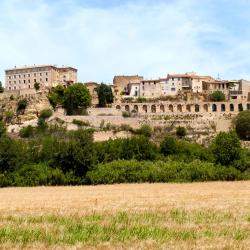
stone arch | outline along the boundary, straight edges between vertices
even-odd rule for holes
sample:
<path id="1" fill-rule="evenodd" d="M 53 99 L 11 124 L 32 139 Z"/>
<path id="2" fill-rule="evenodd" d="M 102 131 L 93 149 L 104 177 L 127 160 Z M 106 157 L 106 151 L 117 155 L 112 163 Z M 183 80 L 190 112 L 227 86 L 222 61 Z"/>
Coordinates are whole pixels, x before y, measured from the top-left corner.
<path id="1" fill-rule="evenodd" d="M 241 102 L 239 105 L 238 103 L 238 110 L 239 112 L 243 111 L 243 106 Z"/>
<path id="2" fill-rule="evenodd" d="M 221 112 L 225 112 L 226 111 L 226 107 L 225 104 L 221 104 Z"/>
<path id="3" fill-rule="evenodd" d="M 151 111 L 152 113 L 156 113 L 156 105 L 152 105 L 151 107 Z"/>
<path id="4" fill-rule="evenodd" d="M 121 110 L 121 106 L 119 105 L 117 105 L 116 108 L 116 110 Z"/>
<path id="5" fill-rule="evenodd" d="M 130 110 L 130 106 L 128 105 L 125 106 L 125 111 L 129 112 Z"/>
<path id="6" fill-rule="evenodd" d="M 178 112 L 182 112 L 182 105 L 180 104 L 177 105 L 177 110 Z"/>
<path id="7" fill-rule="evenodd" d="M 250 110 L 250 103 L 247 103 L 247 110 Z"/>
<path id="8" fill-rule="evenodd" d="M 160 105 L 160 110 L 161 112 L 165 112 L 165 108 L 164 105 Z"/>
<path id="9" fill-rule="evenodd" d="M 189 105 L 186 105 L 186 110 L 189 112 L 191 112 L 191 105 L 187 104 Z"/>
<path id="10" fill-rule="evenodd" d="M 234 104 L 230 104 L 230 112 L 234 112 Z"/>
<path id="11" fill-rule="evenodd" d="M 147 105 L 143 105 L 142 109 L 146 114 L 147 112 Z"/>
<path id="12" fill-rule="evenodd" d="M 134 105 L 134 110 L 133 108 L 134 112 L 138 113 L 138 105 Z"/>
<path id="13" fill-rule="evenodd" d="M 208 112 L 208 104 L 204 104 L 203 107 L 204 111 L 207 112 Z"/>
<path id="14" fill-rule="evenodd" d="M 217 106 L 218 105 L 214 104 L 212 106 L 212 112 L 217 112 Z"/>
<path id="15" fill-rule="evenodd" d="M 169 109 L 172 113 L 173 111 L 173 105 L 171 103 L 169 106 Z"/>
<path id="16" fill-rule="evenodd" d="M 200 111 L 200 107 L 197 103 L 195 106 L 195 112 L 199 112 Z"/>

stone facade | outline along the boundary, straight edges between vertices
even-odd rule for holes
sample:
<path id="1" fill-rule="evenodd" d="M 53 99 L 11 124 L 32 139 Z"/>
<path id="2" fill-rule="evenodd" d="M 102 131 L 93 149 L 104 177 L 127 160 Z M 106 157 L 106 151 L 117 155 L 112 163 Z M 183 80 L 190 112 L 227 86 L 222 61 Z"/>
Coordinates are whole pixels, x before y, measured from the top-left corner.
<path id="1" fill-rule="evenodd" d="M 143 77 L 142 76 L 134 75 L 132 76 L 115 76 L 113 80 L 113 84 L 114 94 L 116 99 L 121 99 L 123 95 L 128 95 L 128 92 L 129 84 L 140 84 L 140 83 L 143 79 Z"/>
<path id="2" fill-rule="evenodd" d="M 92 102 L 92 106 L 97 106 L 99 104 L 97 91 L 96 90 L 99 85 L 98 83 L 94 82 L 86 82 L 85 85 L 89 91 L 91 95 L 92 99 L 91 104 Z"/>
<path id="3" fill-rule="evenodd" d="M 70 67 L 62 66 L 64 67 L 58 67 L 51 65 L 37 65 L 39 66 L 34 65 L 34 66 L 17 67 L 10 69 L 5 70 L 5 89 L 9 91 L 13 90 L 30 89 L 34 89 L 34 85 L 37 81 L 42 87 L 47 87 L 49 88 L 54 87 L 60 84 L 66 86 L 76 82 L 77 80 L 77 69 Z"/>

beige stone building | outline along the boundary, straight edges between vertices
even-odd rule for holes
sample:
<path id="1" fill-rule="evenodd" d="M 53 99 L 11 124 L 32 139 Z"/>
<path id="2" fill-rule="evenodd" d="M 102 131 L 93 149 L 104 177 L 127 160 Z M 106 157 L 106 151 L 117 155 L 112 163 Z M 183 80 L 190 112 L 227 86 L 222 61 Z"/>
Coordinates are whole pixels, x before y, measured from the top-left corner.
<path id="1" fill-rule="evenodd" d="M 49 88 L 54 87 L 60 84 L 67 86 L 77 81 L 77 69 L 70 67 L 65 66 L 59 67 L 52 65 L 32 65 L 34 66 L 14 67 L 15 68 L 5 70 L 5 90 L 33 89 L 36 82 L 40 84 L 42 88 L 43 87 L 47 87 Z"/>
<path id="2" fill-rule="evenodd" d="M 129 95 L 129 92 L 132 87 L 134 89 L 137 84 L 138 87 L 140 83 L 143 79 L 143 77 L 138 75 L 134 75 L 132 76 L 115 76 L 113 80 L 113 86 L 114 94 L 115 98 L 119 99 L 124 95 Z M 139 96 L 139 93 L 138 94 Z"/>
<path id="3" fill-rule="evenodd" d="M 92 101 L 91 100 L 92 106 L 97 106 L 99 104 L 97 91 L 95 90 L 98 88 L 99 84 L 95 82 L 86 82 L 85 85 L 89 91 L 91 95 Z"/>

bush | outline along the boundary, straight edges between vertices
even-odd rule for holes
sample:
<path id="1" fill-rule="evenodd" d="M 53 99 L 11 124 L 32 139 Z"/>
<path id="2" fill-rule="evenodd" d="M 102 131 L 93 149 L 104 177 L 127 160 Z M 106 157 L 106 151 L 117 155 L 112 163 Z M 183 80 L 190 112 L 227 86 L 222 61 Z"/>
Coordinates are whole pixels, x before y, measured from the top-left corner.
<path id="1" fill-rule="evenodd" d="M 130 160 L 128 159 L 145 160 L 155 160 L 157 156 L 158 151 L 156 145 L 153 143 L 149 141 L 149 139 L 143 136 L 136 136 L 138 137 L 134 137 L 126 139 L 121 139 L 111 140 L 104 142 L 99 142 L 95 143 L 95 149 L 97 157 L 97 162 L 100 163 L 105 162 L 109 162 L 114 160 L 123 159 Z"/>
<path id="2" fill-rule="evenodd" d="M 139 130 L 138 128 L 136 131 L 136 134 L 142 135 L 146 137 L 151 137 L 152 133 L 152 129 L 149 125 L 145 124 L 141 126 Z"/>
<path id="3" fill-rule="evenodd" d="M 52 116 L 53 113 L 52 110 L 48 109 L 45 109 L 41 111 L 39 117 L 41 119 L 45 119 L 43 120 L 47 119 Z"/>
<path id="4" fill-rule="evenodd" d="M 233 168 L 221 167 L 219 168 L 212 163 L 202 162 L 197 160 L 189 163 L 178 162 L 174 161 L 168 161 L 164 162 L 160 161 L 154 162 L 146 162 L 148 161 L 141 162 L 133 160 L 128 161 L 114 161 L 110 163 L 102 164 L 98 165 L 95 169 L 87 173 L 87 177 L 91 184 L 105 184 L 124 183 L 147 182 L 186 182 L 209 181 L 214 181 L 221 180 L 225 181 L 234 180 L 242 180 L 243 176 L 240 171 Z"/>
<path id="5" fill-rule="evenodd" d="M 223 101 L 225 100 L 225 96 L 224 93 L 218 90 L 219 91 L 214 91 L 210 96 L 210 100 L 213 101 L 218 102 Z"/>
<path id="6" fill-rule="evenodd" d="M 234 132 L 227 132 L 229 133 L 224 132 L 220 132 L 216 137 L 213 142 L 211 146 L 211 149 L 213 153 L 215 160 L 216 163 L 226 166 L 232 165 L 234 161 L 237 161 L 241 159 L 242 155 L 242 150 L 240 141 L 236 133 Z"/>
<path id="7" fill-rule="evenodd" d="M 185 127 L 177 127 L 176 130 L 176 135 L 181 138 L 186 136 L 187 132 Z"/>
<path id="8" fill-rule="evenodd" d="M 64 100 L 64 94 L 65 88 L 61 85 L 57 85 L 57 86 L 51 89 L 49 94 L 48 97 L 49 101 L 51 105 L 54 109 L 59 105 L 62 105 Z"/>
<path id="9" fill-rule="evenodd" d="M 131 117 L 131 113 L 126 111 L 123 111 L 122 114 L 123 118 L 126 118 Z"/>
<path id="10" fill-rule="evenodd" d="M 10 123 L 14 116 L 14 112 L 12 111 L 6 111 L 4 115 L 5 115 L 5 122 Z"/>
<path id="11" fill-rule="evenodd" d="M 178 151 L 178 143 L 176 139 L 174 137 L 166 136 L 160 144 L 160 151 L 164 156 L 173 155 L 171 154 L 176 154 Z"/>
<path id="12" fill-rule="evenodd" d="M 234 121 L 234 124 L 236 132 L 241 139 L 244 139 L 249 140 L 250 138 L 250 110 L 246 110 L 248 111 L 243 111 L 238 114 Z"/>
<path id="13" fill-rule="evenodd" d="M 19 132 L 19 136 L 22 138 L 27 138 L 32 137 L 34 132 L 34 128 L 30 125 L 26 127 L 23 127 Z"/>
<path id="14" fill-rule="evenodd" d="M 20 111 L 25 110 L 28 104 L 28 103 L 27 99 L 23 99 L 19 101 L 17 105 L 17 111 Z"/>
<path id="15" fill-rule="evenodd" d="M 89 121 L 83 121 L 75 119 L 71 122 L 74 124 L 80 127 L 86 126 L 90 126 L 90 125 Z"/>
<path id="16" fill-rule="evenodd" d="M 37 164 L 25 165 L 9 176 L 12 182 L 12 186 L 32 186 L 51 185 L 62 185 L 66 183 L 66 179 L 62 171 L 58 169 L 54 169 L 50 167 L 43 163 L 41 163 Z"/>
<path id="17" fill-rule="evenodd" d="M 0 136 L 1 138 L 4 134 L 5 136 L 6 131 L 6 127 L 3 121 L 0 121 Z"/>

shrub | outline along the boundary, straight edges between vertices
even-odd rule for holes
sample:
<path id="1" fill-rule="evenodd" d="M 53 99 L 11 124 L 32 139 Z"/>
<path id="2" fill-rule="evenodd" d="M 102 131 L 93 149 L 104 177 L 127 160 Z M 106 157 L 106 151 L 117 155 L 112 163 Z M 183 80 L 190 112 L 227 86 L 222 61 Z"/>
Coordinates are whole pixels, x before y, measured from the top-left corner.
<path id="1" fill-rule="evenodd" d="M 90 125 L 89 121 L 83 121 L 75 119 L 71 122 L 74 124 L 80 127 L 86 126 L 90 126 Z"/>
<path id="2" fill-rule="evenodd" d="M 146 137 L 151 137 L 152 133 L 152 129 L 149 125 L 145 124 L 143 125 L 138 129 L 136 131 L 137 134 L 142 135 Z"/>
<path id="3" fill-rule="evenodd" d="M 218 90 L 219 91 L 214 91 L 210 96 L 210 100 L 213 101 L 218 102 L 223 101 L 225 100 L 225 96 L 224 93 Z"/>
<path id="4" fill-rule="evenodd" d="M 23 127 L 19 132 L 19 136 L 23 138 L 27 138 L 32 137 L 34 132 L 34 128 L 30 125 L 26 127 Z"/>
<path id="5" fill-rule="evenodd" d="M 28 103 L 27 99 L 23 99 L 19 101 L 17 105 L 17 111 L 25 110 L 28 104 Z"/>
<path id="6" fill-rule="evenodd" d="M 227 132 L 221 132 L 217 135 L 212 144 L 211 147 L 215 160 L 215 162 L 225 166 L 229 166 L 229 165 L 233 164 L 233 162 L 241 159 L 242 154 L 242 150 L 240 141 L 236 133 L 231 131 L 232 132 L 225 133 Z"/>
<path id="7" fill-rule="evenodd" d="M 187 132 L 185 127 L 177 127 L 176 130 L 176 135 L 181 138 L 186 136 Z"/>
<path id="8" fill-rule="evenodd" d="M 37 92 L 40 88 L 40 83 L 36 82 L 35 81 L 34 86 L 34 87 Z"/>
<path id="9" fill-rule="evenodd" d="M 126 118 L 131 117 L 131 113 L 126 111 L 123 111 L 122 114 L 123 118 Z"/>
<path id="10" fill-rule="evenodd" d="M 62 171 L 58 169 L 54 169 L 50 167 L 43 163 L 38 164 L 24 165 L 15 172 L 10 175 L 10 177 L 12 180 L 12 185 L 15 186 L 31 186 L 50 185 L 62 185 L 66 183 L 66 179 Z"/>
<path id="11" fill-rule="evenodd" d="M 160 144 L 160 152 L 165 156 L 175 154 L 178 152 L 178 143 L 176 139 L 174 137 L 166 136 Z"/>
<path id="12" fill-rule="evenodd" d="M 244 111 L 240 112 L 234 120 L 234 124 L 236 132 L 241 139 L 250 139 L 250 110 L 246 110 L 248 111 Z"/>
<path id="13" fill-rule="evenodd" d="M 64 94 L 65 88 L 61 85 L 57 85 L 57 86 L 51 89 L 49 94 L 48 97 L 50 103 L 54 109 L 58 106 L 56 105 L 62 105 L 63 103 L 64 98 Z"/>
<path id="14" fill-rule="evenodd" d="M 5 136 L 6 131 L 6 127 L 3 121 L 0 121 L 0 136 L 1 138 L 4 134 Z"/>
<path id="15" fill-rule="evenodd" d="M 6 111 L 4 115 L 5 115 L 5 121 L 8 123 L 10 123 L 14 116 L 14 112 L 12 111 Z"/>
<path id="16" fill-rule="evenodd" d="M 39 119 L 45 119 L 43 120 L 47 119 L 52 116 L 53 113 L 51 109 L 45 109 L 41 111 L 39 117 Z"/>
<path id="17" fill-rule="evenodd" d="M 212 163 L 201 162 L 197 160 L 189 163 L 178 162 L 174 161 L 168 161 L 146 162 L 148 161 L 141 162 L 133 160 L 127 161 L 114 161 L 110 163 L 100 164 L 93 170 L 87 173 L 87 177 L 92 184 L 105 184 L 141 182 L 193 182 L 197 181 L 236 180 L 243 180 L 243 174 L 239 171 L 233 168 L 221 167 L 219 168 Z"/>

